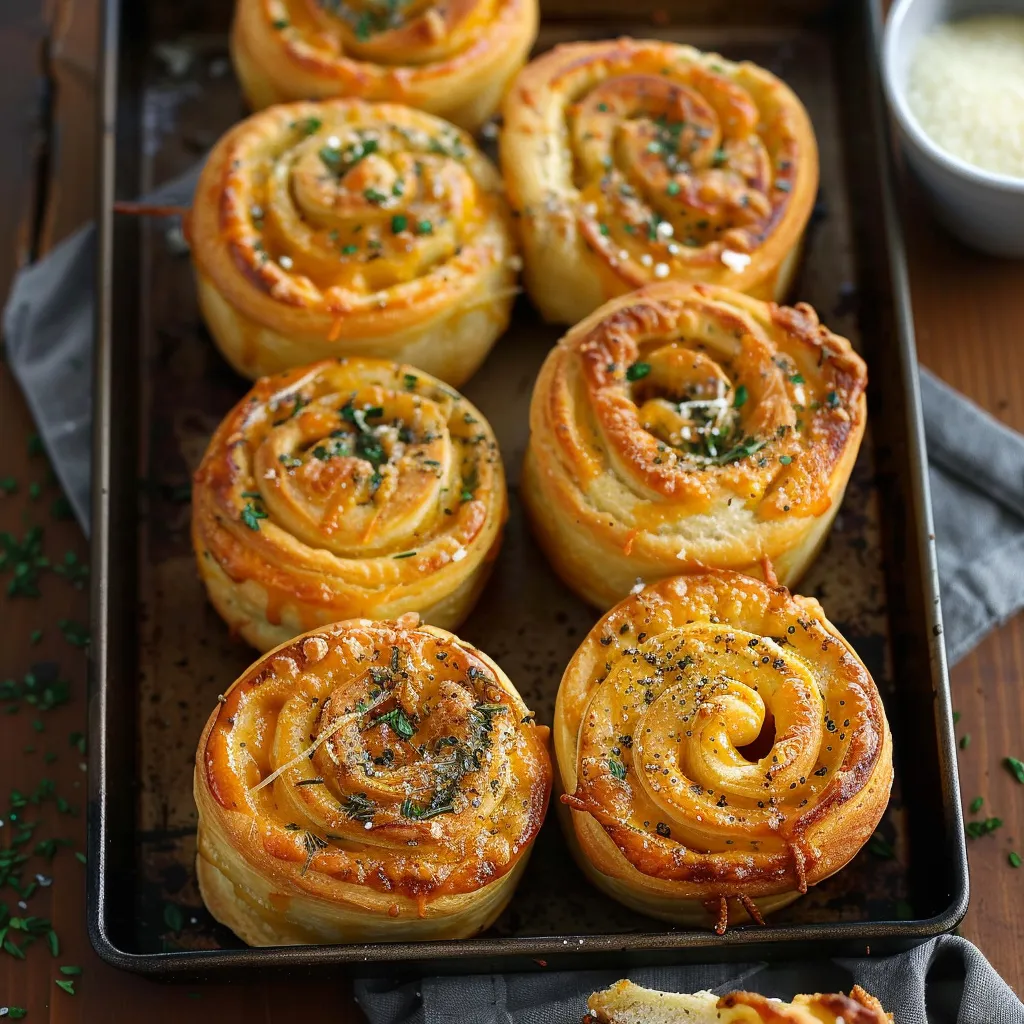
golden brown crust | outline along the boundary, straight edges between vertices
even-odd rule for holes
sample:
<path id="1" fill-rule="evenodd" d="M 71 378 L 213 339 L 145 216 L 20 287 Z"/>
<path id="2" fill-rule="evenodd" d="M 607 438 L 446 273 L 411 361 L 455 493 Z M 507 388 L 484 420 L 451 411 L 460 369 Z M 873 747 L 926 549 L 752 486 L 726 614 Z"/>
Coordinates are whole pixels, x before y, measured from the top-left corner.
<path id="1" fill-rule="evenodd" d="M 235 68 L 250 105 L 257 109 L 296 99 L 346 97 L 402 103 L 441 116 L 474 133 L 497 108 L 508 82 L 523 64 L 537 33 L 538 0 L 454 0 L 440 5 L 429 0 L 383 6 L 356 0 L 325 4 L 299 0 L 237 0 L 231 43 Z"/>
<path id="2" fill-rule="evenodd" d="M 788 901 L 848 863 L 872 834 L 886 807 L 892 780 L 891 739 L 880 697 L 866 668 L 813 600 L 790 595 L 787 589 L 724 570 L 667 579 L 627 598 L 601 619 L 580 647 L 563 676 L 555 707 L 555 746 L 564 803 L 571 809 L 571 839 L 595 880 L 620 900 L 654 915 L 677 921 L 711 920 L 723 931 L 728 915 L 752 917 Z"/>
<path id="3" fill-rule="evenodd" d="M 854 987 L 849 996 L 837 994 L 796 995 L 792 1002 L 767 998 L 756 993 L 738 991 L 719 997 L 707 991 L 690 994 L 680 994 L 650 990 L 624 980 L 603 991 L 594 993 L 587 1002 L 590 1012 L 584 1019 L 584 1024 L 719 1024 L 892 1024 L 892 1018 L 875 998 L 858 986 Z"/>
<path id="4" fill-rule="evenodd" d="M 534 302 L 549 321 L 574 323 L 608 299 L 661 277 L 729 286 L 765 299 L 784 299 L 818 188 L 818 155 L 813 130 L 803 105 L 786 85 L 764 69 L 672 43 L 623 39 L 561 45 L 532 62 L 520 73 L 504 102 L 501 161 L 524 249 L 526 285 Z"/>
<path id="5" fill-rule="evenodd" d="M 218 346 L 237 371 L 253 379 L 331 356 L 366 355 L 410 362 L 458 387 L 474 372 L 507 324 L 514 292 L 516 259 L 499 175 L 465 133 L 430 115 L 401 106 L 342 100 L 277 106 L 235 125 L 215 146 L 200 177 L 187 226 L 203 314 Z"/>
<path id="6" fill-rule="evenodd" d="M 507 507 L 504 473 L 497 444 L 488 422 L 465 398 L 415 368 L 378 360 L 332 360 L 259 381 L 218 427 L 194 479 L 192 532 L 199 570 L 215 606 L 230 626 L 261 651 L 318 625 L 353 617 L 391 618 L 413 611 L 442 628 L 455 628 L 473 607 L 499 549 Z"/>
<path id="7" fill-rule="evenodd" d="M 531 431 L 522 489 L 536 534 L 556 570 L 575 591 L 601 608 L 621 599 L 639 579 L 647 582 L 701 566 L 729 568 L 759 575 L 762 559 L 770 557 L 783 584 L 792 585 L 814 557 L 836 512 L 858 452 L 866 421 L 866 366 L 847 341 L 822 327 L 810 306 L 778 307 L 723 288 L 667 282 L 613 300 L 571 329 L 548 356 L 535 385 L 530 414 Z"/>
<path id="8" fill-rule="evenodd" d="M 453 635 L 432 627 L 418 627 L 414 615 L 395 622 L 347 621 L 303 635 L 260 658 L 226 692 L 206 725 L 196 756 L 195 792 L 199 813 L 199 866 L 204 898 L 211 911 L 252 944 L 372 939 L 464 937 L 486 927 L 506 903 L 546 811 L 551 775 L 544 728 L 536 726 L 515 688 L 492 660 Z"/>

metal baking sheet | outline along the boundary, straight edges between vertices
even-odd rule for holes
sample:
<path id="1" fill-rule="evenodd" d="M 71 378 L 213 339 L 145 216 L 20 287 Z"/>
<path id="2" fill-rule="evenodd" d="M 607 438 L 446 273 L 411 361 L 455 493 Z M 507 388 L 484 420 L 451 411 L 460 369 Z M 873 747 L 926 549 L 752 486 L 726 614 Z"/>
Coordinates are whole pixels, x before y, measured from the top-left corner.
<path id="1" fill-rule="evenodd" d="M 880 830 L 896 857 L 864 849 L 849 866 L 759 927 L 733 927 L 725 936 L 680 930 L 628 910 L 592 888 L 569 858 L 552 813 L 517 892 L 496 926 L 477 939 L 455 942 L 248 949 L 204 911 L 193 871 L 196 815 L 191 788 L 195 743 L 216 698 L 254 658 L 253 651 L 232 636 L 205 599 L 189 543 L 188 483 L 214 427 L 249 387 L 222 360 L 200 320 L 188 258 L 174 223 L 111 217 L 111 199 L 135 197 L 193 165 L 220 134 L 245 113 L 226 55 L 229 4 L 158 0 L 143 6 L 108 0 L 96 447 L 94 676 L 91 707 L 90 932 L 100 955 L 121 967 L 157 975 L 208 975 L 256 969 L 347 965 L 352 971 L 525 969 L 744 957 L 790 958 L 812 952 L 877 953 L 901 948 L 955 926 L 967 907 L 966 865 L 938 610 L 912 338 L 898 227 L 892 212 L 870 46 L 878 15 L 873 3 L 790 2 L 761 17 L 760 5 L 707 2 L 695 6 L 697 21 L 659 9 L 624 20 L 577 20 L 546 10 L 537 52 L 561 41 L 625 35 L 663 37 L 761 63 L 789 82 L 807 105 L 819 138 L 822 184 L 793 298 L 811 302 L 831 329 L 850 338 L 870 366 L 870 427 L 829 542 L 799 590 L 816 596 L 873 672 L 895 733 L 896 783 Z M 517 304 L 512 326 L 464 391 L 488 416 L 500 441 L 509 478 L 511 514 L 499 562 L 481 602 L 459 633 L 499 661 L 542 722 L 550 722 L 561 671 L 598 615 L 562 587 L 529 536 L 516 494 L 533 379 L 560 329 L 542 324 L 524 297 Z"/>

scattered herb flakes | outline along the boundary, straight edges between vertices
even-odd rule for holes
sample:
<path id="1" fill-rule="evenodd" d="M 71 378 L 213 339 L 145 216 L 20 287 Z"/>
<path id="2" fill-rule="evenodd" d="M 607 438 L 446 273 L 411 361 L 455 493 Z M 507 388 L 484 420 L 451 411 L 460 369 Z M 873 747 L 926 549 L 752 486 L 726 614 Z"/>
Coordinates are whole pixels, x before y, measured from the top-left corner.
<path id="1" fill-rule="evenodd" d="M 64 578 L 77 589 L 81 589 L 89 579 L 89 566 L 81 561 L 73 551 L 67 551 L 62 562 L 53 564 L 53 571 L 58 575 Z"/>
<path id="2" fill-rule="evenodd" d="M 42 629 L 36 629 L 31 632 L 29 640 L 30 644 L 34 646 L 40 642 L 43 636 L 43 632 Z"/>
<path id="3" fill-rule="evenodd" d="M 7 1006 L 5 1007 L 0 1007 L 0 1016 L 5 1016 L 10 1020 L 23 1020 L 27 1015 L 27 1009 L 17 1006 Z"/>
<path id="4" fill-rule="evenodd" d="M 407 230 L 408 224 L 408 219 L 406 215 L 402 214 L 397 214 L 392 217 L 391 224 L 391 229 L 393 234 L 399 234 Z"/>
<path id="5" fill-rule="evenodd" d="M 259 520 L 268 518 L 268 513 L 261 508 L 257 508 L 252 502 L 247 502 L 243 508 L 241 514 L 240 519 L 250 530 L 259 531 Z"/>
<path id="6" fill-rule="evenodd" d="M 65 639 L 68 643 L 80 648 L 87 648 L 90 643 L 90 633 L 88 628 L 84 625 L 73 620 L 67 619 L 59 619 L 58 625 Z"/>
<path id="7" fill-rule="evenodd" d="M 328 844 L 324 838 L 306 829 L 303 834 L 303 843 L 307 856 L 302 868 L 300 870 L 300 875 L 305 875 L 311 864 L 313 859 L 319 851 L 327 848 Z"/>
<path id="8" fill-rule="evenodd" d="M 414 550 L 393 555 L 392 558 L 395 559 L 404 559 L 412 557 L 418 553 Z"/>
<path id="9" fill-rule="evenodd" d="M 349 818 L 363 823 L 372 821 L 377 808 L 376 804 L 363 793 L 350 795 L 339 807 Z"/>
<path id="10" fill-rule="evenodd" d="M 873 855 L 882 859 L 891 860 L 896 858 L 896 854 L 894 848 L 885 838 L 881 833 L 876 831 L 872 835 L 867 844 L 868 851 Z"/>
<path id="11" fill-rule="evenodd" d="M 651 366 L 648 362 L 637 361 L 626 368 L 626 379 L 631 382 L 639 381 L 650 374 L 651 370 Z"/>
<path id="12" fill-rule="evenodd" d="M 836 390 L 828 391 L 826 398 L 826 403 L 829 408 L 838 408 L 840 404 L 840 400 Z"/>
<path id="13" fill-rule="evenodd" d="M 1012 756 L 1007 756 L 1004 760 L 1004 764 L 1008 770 L 1020 784 L 1024 784 L 1024 762 Z"/>
<path id="14" fill-rule="evenodd" d="M 733 408 L 738 409 L 742 408 L 747 402 L 749 395 L 748 390 L 744 384 L 736 388 L 733 403 Z"/>
<path id="15" fill-rule="evenodd" d="M 418 236 L 433 234 L 433 223 L 429 220 L 425 219 L 417 222 L 415 226 L 415 231 Z"/>
<path id="16" fill-rule="evenodd" d="M 84 852 L 76 851 L 75 854 L 76 859 L 83 865 L 87 864 L 87 858 Z"/>
<path id="17" fill-rule="evenodd" d="M 401 805 L 400 812 L 402 816 L 411 820 L 428 820 L 441 814 L 454 812 L 454 807 L 451 802 L 435 805 L 422 806 L 413 802 L 410 798 L 406 798 Z"/>
<path id="18" fill-rule="evenodd" d="M 965 833 L 969 839 L 975 839 L 992 833 L 1003 825 L 1003 821 L 996 817 L 990 817 L 979 821 L 972 821 L 967 823 L 965 827 Z"/>
<path id="19" fill-rule="evenodd" d="M 792 462 L 792 456 L 787 455 L 779 456 L 779 462 L 783 465 L 790 465 Z"/>
<path id="20" fill-rule="evenodd" d="M 75 965 L 66 965 L 60 967 L 60 972 L 67 976 L 76 976 L 82 974 L 82 967 Z"/>
<path id="21" fill-rule="evenodd" d="M 0 492 L 9 495 L 14 494 L 17 490 L 17 482 L 13 477 L 7 476 L 9 477 L 0 478 Z"/>
<path id="22" fill-rule="evenodd" d="M 7 588 L 8 596 L 19 596 L 38 597 L 40 593 L 38 587 L 40 570 L 50 567 L 50 560 L 44 556 L 42 551 L 43 529 L 39 526 L 35 526 L 26 531 L 24 538 L 19 541 L 12 533 L 5 531 L 0 532 L 0 572 L 12 570 L 13 574 Z"/>
<path id="23" fill-rule="evenodd" d="M 272 27 L 276 30 L 282 30 L 289 27 L 290 22 L 286 19 L 282 18 L 277 18 L 272 23 Z"/>
<path id="24" fill-rule="evenodd" d="M 971 736 L 969 733 L 965 733 L 960 739 L 959 744 L 960 749 L 965 750 L 969 747 L 971 740 Z"/>
<path id="25" fill-rule="evenodd" d="M 169 903 L 165 903 L 163 911 L 163 920 L 168 929 L 177 935 L 181 932 L 184 927 L 184 914 L 181 908 L 175 904 Z"/>
<path id="26" fill-rule="evenodd" d="M 371 187 L 364 190 L 363 195 L 368 202 L 374 205 L 380 205 L 387 202 L 388 196 L 384 193 Z"/>
<path id="27" fill-rule="evenodd" d="M 1013 851 L 1008 853 L 1007 859 L 1010 865 L 1015 868 L 1020 868 L 1022 863 L 1022 858 L 1017 852 Z"/>
<path id="28" fill-rule="evenodd" d="M 73 979 L 57 979 L 55 982 L 56 986 L 68 994 L 74 996 L 75 994 L 74 983 Z"/>
<path id="29" fill-rule="evenodd" d="M 620 780 L 625 780 L 627 772 L 626 767 L 622 761 L 616 758 L 609 758 L 607 762 L 608 768 L 613 777 Z"/>
<path id="30" fill-rule="evenodd" d="M 801 385 L 805 383 L 805 378 L 799 373 L 793 373 L 789 378 L 790 383 L 797 385 Z"/>
<path id="31" fill-rule="evenodd" d="M 77 749 L 83 757 L 86 752 L 86 739 L 85 734 L 79 731 L 74 731 L 69 734 L 69 745 Z"/>
<path id="32" fill-rule="evenodd" d="M 41 494 L 41 485 L 37 482 L 31 482 L 28 489 L 28 493 L 31 500 L 38 500 Z"/>
<path id="33" fill-rule="evenodd" d="M 60 946 L 58 937 L 55 931 L 50 929 L 47 934 L 46 938 L 48 947 L 51 953 L 54 958 L 58 957 L 60 952 Z"/>
<path id="34" fill-rule="evenodd" d="M 666 193 L 670 196 L 675 196 L 679 194 L 681 187 L 677 180 L 671 180 L 666 187 Z"/>
<path id="35" fill-rule="evenodd" d="M 408 390 L 413 390 L 416 386 L 418 382 L 418 377 L 412 373 L 403 373 L 403 381 L 404 387 Z"/>
<path id="36" fill-rule="evenodd" d="M 979 812 L 984 803 L 984 798 L 980 796 L 976 796 L 971 802 L 969 806 L 970 813 L 975 814 Z"/>
<path id="37" fill-rule="evenodd" d="M 954 725 L 958 723 L 962 714 L 958 711 L 952 711 L 952 720 Z"/>

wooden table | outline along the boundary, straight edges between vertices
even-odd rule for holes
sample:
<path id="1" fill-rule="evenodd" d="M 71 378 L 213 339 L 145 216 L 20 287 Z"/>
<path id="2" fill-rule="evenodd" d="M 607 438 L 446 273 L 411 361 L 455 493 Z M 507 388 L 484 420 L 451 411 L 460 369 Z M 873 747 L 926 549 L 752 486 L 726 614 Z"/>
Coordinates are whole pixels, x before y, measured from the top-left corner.
<path id="1" fill-rule="evenodd" d="M 84 850 L 84 764 L 72 735 L 85 729 L 85 656 L 64 638 L 58 621 L 88 622 L 87 593 L 49 572 L 40 579 L 40 599 L 0 597 L 0 677 L 21 680 L 33 662 L 54 661 L 71 684 L 71 702 L 37 717 L 44 731 L 37 733 L 30 711 L 0 718 L 0 780 L 28 795 L 48 776 L 73 813 L 61 813 L 51 798 L 27 816 L 40 822 L 37 835 L 67 837 L 73 845 L 57 852 L 51 868 L 34 858 L 30 870 L 52 875 L 53 883 L 31 898 L 30 913 L 51 919 L 61 946 L 56 959 L 41 941 L 30 948 L 25 963 L 0 952 L 0 1003 L 28 1007 L 30 1021 L 161 1023 L 199 1013 L 221 1022 L 290 1019 L 299 1007 L 306 1018 L 328 1014 L 340 1024 L 361 1019 L 346 982 L 260 982 L 239 986 L 159 986 L 104 966 L 90 950 L 85 929 L 83 869 L 72 852 Z M 5 73 L 0 99 L 0 196 L 0 297 L 20 264 L 45 252 L 92 216 L 95 175 L 96 0 L 4 0 L 0 14 L 0 61 Z M 993 835 L 970 842 L 972 902 L 961 932 L 979 946 L 1016 992 L 1024 991 L 1024 871 L 1007 863 L 1008 850 L 1024 851 L 1024 790 L 1000 764 L 1008 752 L 1024 759 L 1024 616 L 1019 616 L 992 635 L 953 671 L 954 703 L 961 715 L 957 732 L 971 736 L 960 756 L 963 802 L 984 796 L 986 813 L 1001 817 L 1006 824 Z M 1024 431 L 1024 265 L 983 259 L 959 247 L 932 224 L 917 195 L 905 196 L 918 342 L 922 361 L 1010 426 Z M 0 365 L 0 481 L 11 475 L 19 484 L 14 495 L 0 494 L 0 529 L 22 536 L 30 524 L 44 524 L 44 551 L 55 561 L 70 552 L 85 562 L 88 547 L 77 526 L 51 509 L 59 495 L 43 455 L 31 453 L 32 420 L 6 365 Z M 57 988 L 56 980 L 74 980 L 74 997 Z M 60 965 L 81 966 L 81 975 L 61 975 Z M 0 817 L 8 818 L 5 794 L 0 794 Z"/>

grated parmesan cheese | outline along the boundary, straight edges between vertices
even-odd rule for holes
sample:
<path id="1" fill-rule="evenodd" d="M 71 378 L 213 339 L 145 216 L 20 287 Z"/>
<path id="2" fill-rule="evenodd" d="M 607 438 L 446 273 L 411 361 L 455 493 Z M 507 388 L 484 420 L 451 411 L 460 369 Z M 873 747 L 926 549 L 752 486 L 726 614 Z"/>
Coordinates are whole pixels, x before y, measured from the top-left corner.
<path id="1" fill-rule="evenodd" d="M 924 131 L 937 145 L 963 161 L 992 172 L 1024 178 L 1024 15 L 978 15 L 940 25 L 920 40 L 911 63 L 906 100 Z"/>

